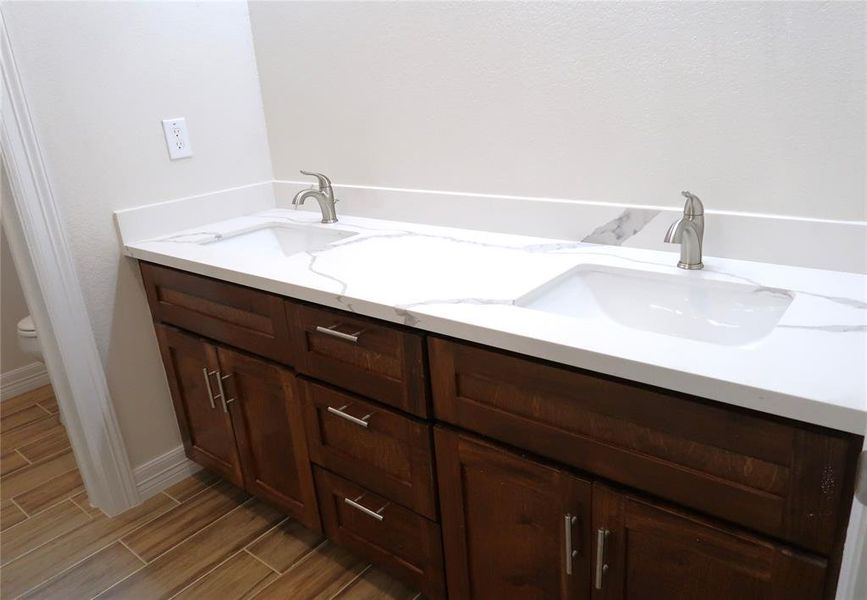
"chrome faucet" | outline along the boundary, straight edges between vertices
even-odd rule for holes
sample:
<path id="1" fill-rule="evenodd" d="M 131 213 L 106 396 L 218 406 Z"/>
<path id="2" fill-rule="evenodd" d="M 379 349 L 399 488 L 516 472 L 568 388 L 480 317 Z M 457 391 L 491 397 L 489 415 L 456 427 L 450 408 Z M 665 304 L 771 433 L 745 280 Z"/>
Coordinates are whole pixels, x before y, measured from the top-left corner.
<path id="1" fill-rule="evenodd" d="M 683 269 L 694 270 L 703 268 L 702 255 L 702 250 L 704 227 L 704 206 L 698 197 L 688 191 L 683 191 L 682 194 L 686 199 L 683 211 L 683 216 L 672 224 L 665 235 L 664 242 L 669 243 L 677 243 L 681 245 L 680 259 L 677 266 Z"/>
<path id="2" fill-rule="evenodd" d="M 292 204 L 296 209 L 303 204 L 308 197 L 314 197 L 318 202 L 322 215 L 321 223 L 329 224 L 338 222 L 336 214 L 335 205 L 337 201 L 334 197 L 331 182 L 329 178 L 323 174 L 309 172 L 301 170 L 302 174 L 316 177 L 318 181 L 318 189 L 307 189 L 297 193 L 292 200 Z"/>

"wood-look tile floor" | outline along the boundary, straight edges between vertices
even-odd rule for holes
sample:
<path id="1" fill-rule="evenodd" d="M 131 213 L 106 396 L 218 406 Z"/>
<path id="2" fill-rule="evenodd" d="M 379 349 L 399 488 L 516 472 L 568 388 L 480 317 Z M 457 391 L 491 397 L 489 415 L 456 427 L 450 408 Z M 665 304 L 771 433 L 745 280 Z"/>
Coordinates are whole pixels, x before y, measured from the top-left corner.
<path id="1" fill-rule="evenodd" d="M 203 471 L 188 478 L 121 515 L 111 518 L 90 506 L 49 386 L 0 403 L 0 598 L 116 599 L 143 600 L 177 598 L 227 600 L 245 598 L 291 600 L 414 600 L 422 597 L 401 583 L 235 487 Z"/>

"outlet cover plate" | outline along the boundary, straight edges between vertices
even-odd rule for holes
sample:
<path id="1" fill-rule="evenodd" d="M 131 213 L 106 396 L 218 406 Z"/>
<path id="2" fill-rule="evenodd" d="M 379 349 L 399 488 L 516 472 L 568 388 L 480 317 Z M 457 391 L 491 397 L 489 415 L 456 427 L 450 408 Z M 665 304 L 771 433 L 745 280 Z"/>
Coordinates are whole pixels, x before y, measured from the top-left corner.
<path id="1" fill-rule="evenodd" d="M 170 159 L 174 160 L 191 157 L 192 155 L 192 149 L 189 137 L 185 118 L 181 117 L 182 118 L 166 119 L 162 121 L 165 137 Z"/>

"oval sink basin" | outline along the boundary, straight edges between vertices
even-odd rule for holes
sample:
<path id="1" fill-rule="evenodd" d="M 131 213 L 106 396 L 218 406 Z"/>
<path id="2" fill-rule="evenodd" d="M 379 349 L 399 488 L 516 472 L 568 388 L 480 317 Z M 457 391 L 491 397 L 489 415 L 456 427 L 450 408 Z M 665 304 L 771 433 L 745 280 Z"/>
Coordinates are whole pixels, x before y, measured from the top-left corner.
<path id="1" fill-rule="evenodd" d="M 330 230 L 302 225 L 298 226 L 280 225 L 270 225 L 237 233 L 214 240 L 206 241 L 204 245 L 217 246 L 222 250 L 248 254 L 278 256 L 289 256 L 301 252 L 321 250 L 331 243 L 356 235 L 354 231 Z"/>
<path id="2" fill-rule="evenodd" d="M 692 277 L 688 274 L 679 276 L 597 265 L 581 265 L 518 300 L 517 304 L 527 308 L 582 319 L 606 318 L 625 327 L 723 345 L 741 345 L 760 340 L 773 330 L 794 298 L 788 291 Z"/>

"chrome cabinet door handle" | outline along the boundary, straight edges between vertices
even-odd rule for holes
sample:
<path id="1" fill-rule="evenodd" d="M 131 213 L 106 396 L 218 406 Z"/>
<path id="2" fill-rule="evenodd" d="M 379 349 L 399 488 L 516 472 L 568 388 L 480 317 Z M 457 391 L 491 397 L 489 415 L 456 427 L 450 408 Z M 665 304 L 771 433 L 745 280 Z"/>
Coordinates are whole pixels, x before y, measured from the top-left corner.
<path id="1" fill-rule="evenodd" d="M 382 507 L 376 511 L 374 511 L 360 504 L 358 501 L 364 497 L 364 493 L 353 500 L 349 498 L 345 497 L 344 502 L 348 505 L 379 521 L 383 521 L 384 517 L 381 513 L 388 507 L 390 503 L 387 503 Z"/>
<path id="2" fill-rule="evenodd" d="M 212 374 L 215 372 L 209 372 L 207 368 L 203 366 L 202 370 L 204 378 L 206 384 L 206 388 L 211 408 L 214 409 L 215 407 L 215 398 L 211 386 L 210 378 L 210 374 Z"/>
<path id="3" fill-rule="evenodd" d="M 334 337 L 346 341 L 357 344 L 359 340 L 359 336 L 363 333 L 364 329 L 356 331 L 352 334 L 343 333 L 334 329 L 339 325 L 333 325 L 329 327 L 317 326 L 316 331 L 320 333 Z"/>
<path id="4" fill-rule="evenodd" d="M 351 422 L 364 428 L 368 428 L 370 419 L 373 413 L 370 413 L 361 418 L 355 417 L 343 411 L 349 406 L 345 405 L 339 408 L 328 406 L 326 411 Z"/>
<path id="5" fill-rule="evenodd" d="M 217 383 L 219 391 L 218 395 L 221 400 L 222 406 L 224 412 L 228 413 L 228 405 L 235 401 L 235 398 L 226 398 L 223 383 L 223 381 L 229 378 L 231 374 L 224 375 L 217 371 Z"/>
<path id="6" fill-rule="evenodd" d="M 573 549 L 573 542 L 572 537 L 573 525 L 577 522 L 577 517 L 572 515 L 571 513 L 567 513 L 564 517 L 565 556 L 565 569 L 567 575 L 571 575 L 573 570 L 573 559 L 579 553 Z"/>
<path id="7" fill-rule="evenodd" d="M 608 569 L 608 565 L 605 560 L 606 543 L 611 531 L 604 528 L 597 529 L 596 550 L 596 558 L 594 582 L 595 589 L 602 591 L 604 583 L 604 576 Z"/>

